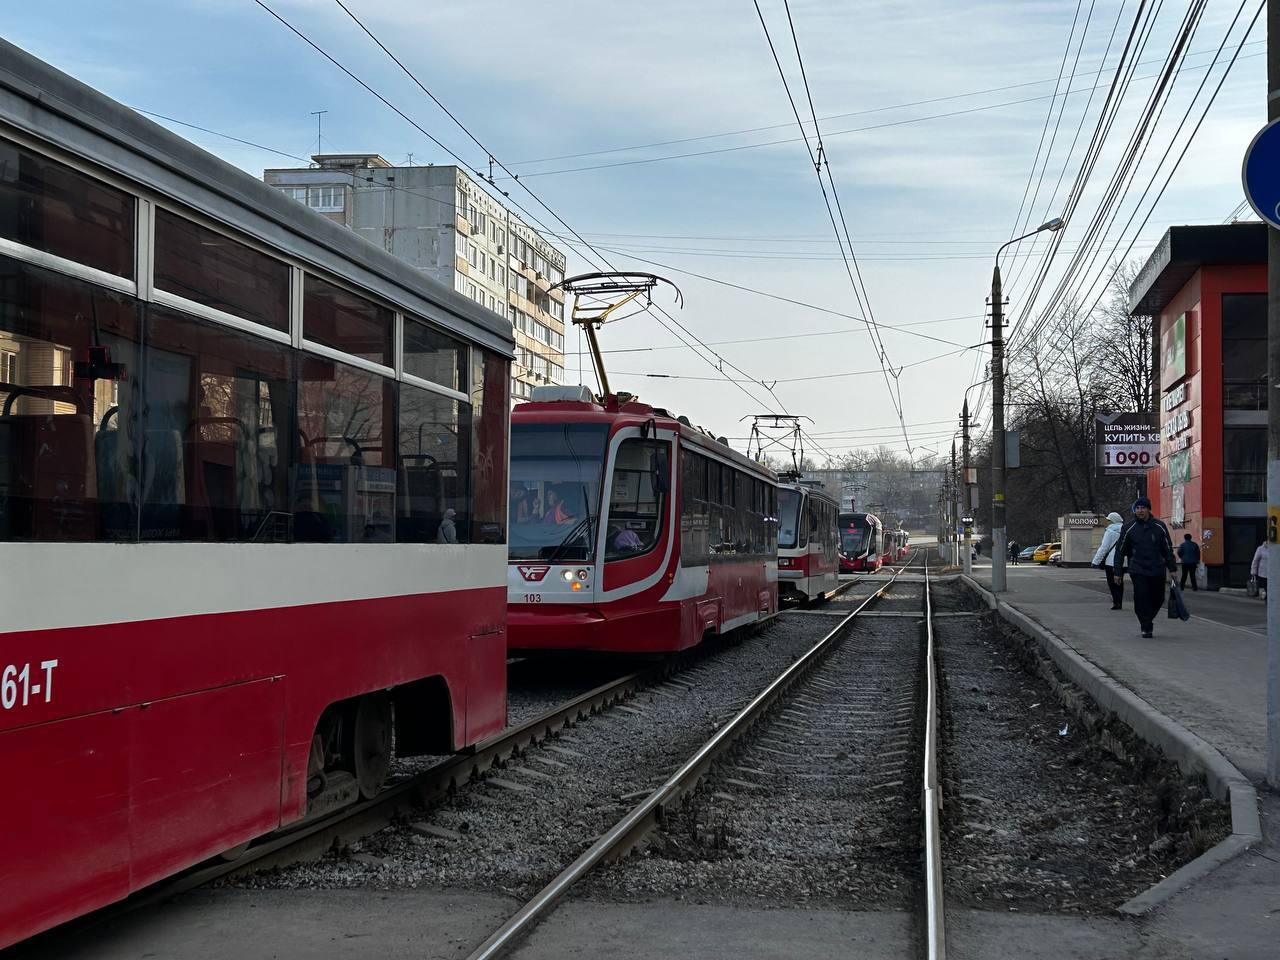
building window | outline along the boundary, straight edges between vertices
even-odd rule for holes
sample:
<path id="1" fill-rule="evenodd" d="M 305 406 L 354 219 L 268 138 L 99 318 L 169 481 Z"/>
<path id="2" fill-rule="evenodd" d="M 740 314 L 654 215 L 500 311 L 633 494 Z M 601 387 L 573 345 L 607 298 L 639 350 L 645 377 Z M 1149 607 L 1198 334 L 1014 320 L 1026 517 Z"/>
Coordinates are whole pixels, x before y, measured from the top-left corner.
<path id="1" fill-rule="evenodd" d="M 1265 294 L 1225 294 L 1222 298 L 1222 353 L 1223 399 L 1225 409 L 1267 410 L 1266 382 L 1267 376 L 1267 299 Z"/>
<path id="2" fill-rule="evenodd" d="M 290 271 L 287 265 L 238 242 L 162 209 L 156 210 L 154 283 L 157 288 L 221 311 L 282 331 L 289 330 Z"/>
<path id="3" fill-rule="evenodd" d="M 468 291 L 468 296 L 473 300 L 477 300 L 477 289 L 475 283 L 467 283 Z"/>
<path id="4" fill-rule="evenodd" d="M 0 139 L 0 236 L 16 243 L 122 277 L 134 277 L 134 198 L 126 193 L 96 181 L 68 167 L 42 157 L 6 141 Z"/>
<path id="5" fill-rule="evenodd" d="M 1267 432 L 1265 427 L 1225 427 L 1223 435 L 1224 500 L 1228 502 L 1266 502 Z"/>
<path id="6" fill-rule="evenodd" d="M 345 205 L 345 187 L 334 185 L 327 185 L 318 187 L 310 187 L 308 194 L 308 205 L 318 212 L 326 213 L 333 212 L 343 212 Z"/>
<path id="7" fill-rule="evenodd" d="M 392 311 L 309 274 L 305 277 L 303 323 L 304 337 L 315 342 L 385 366 L 392 365 L 394 328 Z"/>

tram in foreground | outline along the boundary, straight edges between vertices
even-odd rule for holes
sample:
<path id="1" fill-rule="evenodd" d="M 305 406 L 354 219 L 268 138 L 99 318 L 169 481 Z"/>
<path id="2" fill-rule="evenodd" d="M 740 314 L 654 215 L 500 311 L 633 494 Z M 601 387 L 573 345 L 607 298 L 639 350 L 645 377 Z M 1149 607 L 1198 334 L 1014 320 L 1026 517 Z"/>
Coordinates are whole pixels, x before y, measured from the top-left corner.
<path id="1" fill-rule="evenodd" d="M 669 653 L 697 645 L 708 633 L 721 633 L 773 617 L 778 612 L 777 485 L 775 474 L 689 422 L 620 393 L 596 398 L 586 386 L 535 387 L 533 400 L 512 411 L 510 529 L 508 581 L 508 631 L 512 651 L 567 650 L 625 653 Z"/>
<path id="2" fill-rule="evenodd" d="M 392 755 L 460 750 L 504 728 L 506 716 L 506 464 L 510 325 L 329 220 L 0 40 L 0 387 L 0 766 L 16 784 L 0 801 L 0 947 L 15 943 L 283 826 L 378 793 Z"/>
<path id="3" fill-rule="evenodd" d="M 840 513 L 838 520 L 841 542 L 841 572 L 877 572 L 888 559 L 885 554 L 883 544 L 883 528 L 878 516 L 868 513 Z"/>
<path id="4" fill-rule="evenodd" d="M 835 591 L 839 583 L 840 536 L 838 526 L 839 507 L 837 501 L 815 484 L 792 480 L 780 483 L 778 490 L 778 579 L 780 599 L 804 603 L 823 600 Z"/>

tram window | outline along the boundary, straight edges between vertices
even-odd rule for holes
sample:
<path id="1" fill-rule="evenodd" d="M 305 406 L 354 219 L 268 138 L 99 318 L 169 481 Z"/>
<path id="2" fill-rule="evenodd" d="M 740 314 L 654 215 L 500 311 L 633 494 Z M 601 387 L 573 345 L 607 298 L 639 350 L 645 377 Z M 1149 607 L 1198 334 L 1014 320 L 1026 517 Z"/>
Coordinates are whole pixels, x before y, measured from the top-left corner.
<path id="1" fill-rule="evenodd" d="M 304 336 L 312 341 L 385 366 L 393 364 L 393 316 L 392 311 L 316 277 L 307 274 L 304 287 Z"/>
<path id="2" fill-rule="evenodd" d="M 628 438 L 620 444 L 613 466 L 606 534 L 606 561 L 621 560 L 647 552 L 656 545 L 661 530 L 666 498 L 659 472 L 669 459 L 666 455 L 670 445 L 662 441 Z"/>
<path id="3" fill-rule="evenodd" d="M 705 499 L 706 489 L 707 459 L 685 448 L 681 453 L 681 566 L 706 565 L 709 556 L 708 537 L 708 525 L 709 509 Z"/>
<path id="4" fill-rule="evenodd" d="M 799 533 L 799 515 L 802 498 L 800 492 L 788 487 L 778 489 L 778 544 L 781 548 L 788 549 L 796 547 L 798 543 Z"/>
<path id="5" fill-rule="evenodd" d="M 466 344 L 420 321 L 405 316 L 403 337 L 404 343 L 404 371 L 411 375 L 461 391 L 465 390 L 468 360 Z"/>
<path id="6" fill-rule="evenodd" d="M 510 362 L 495 353 L 475 348 L 472 352 L 472 486 L 473 508 L 472 538 L 473 542 L 498 544 L 507 542 L 507 449 L 509 425 Z"/>
<path id="7" fill-rule="evenodd" d="M 289 306 L 290 272 L 287 265 L 228 237 L 194 223 L 164 209 L 156 209 L 154 283 L 157 288 L 244 319 L 282 331 L 289 331 Z"/>
<path id="8" fill-rule="evenodd" d="M 152 307 L 147 312 L 145 366 L 141 377 L 144 402 L 140 435 L 142 472 L 140 539 L 233 542 L 287 542 L 291 536 L 287 467 L 287 433 L 293 421 L 292 354 L 289 348 L 212 322 L 195 319 L 169 309 Z"/>
<path id="9" fill-rule="evenodd" d="M 398 542 L 449 542 L 447 533 L 442 537 L 439 530 L 446 511 L 452 509 L 456 541 L 464 544 L 471 541 L 471 417 L 469 405 L 408 384 L 399 387 L 398 480 L 396 538 Z"/>
<path id="10" fill-rule="evenodd" d="M 306 542 L 391 542 L 394 538 L 397 484 L 394 444 L 396 433 L 394 384 L 390 380 L 351 366 L 304 354 L 299 362 L 297 453 L 294 464 L 293 503 L 295 540 Z"/>
<path id="11" fill-rule="evenodd" d="M 135 418 L 140 405 L 137 396 L 140 319 L 137 303 L 130 298 L 4 257 L 0 257 L 0 351 L 5 357 L 4 378 L 0 383 L 0 540 L 68 541 L 133 540 L 137 535 L 138 472 Z"/>
<path id="12" fill-rule="evenodd" d="M 134 277 L 134 240 L 135 202 L 132 196 L 5 140 L 0 140 L 0 237 L 122 277 Z"/>

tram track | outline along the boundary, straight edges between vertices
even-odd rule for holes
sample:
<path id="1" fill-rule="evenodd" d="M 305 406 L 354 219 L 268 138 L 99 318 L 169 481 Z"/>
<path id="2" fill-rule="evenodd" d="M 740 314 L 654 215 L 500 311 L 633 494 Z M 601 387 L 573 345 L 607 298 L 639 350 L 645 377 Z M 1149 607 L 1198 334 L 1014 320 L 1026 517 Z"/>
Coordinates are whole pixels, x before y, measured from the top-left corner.
<path id="1" fill-rule="evenodd" d="M 868 821 L 846 824 L 855 836 L 879 816 L 880 792 L 895 803 L 899 830 L 907 822 L 911 836 L 886 837 L 879 850 L 893 849 L 902 888 L 918 891 L 921 925 L 919 940 L 929 958 L 945 957 L 937 793 L 937 716 L 933 661 L 928 569 L 926 564 L 916 611 L 926 626 L 914 651 L 903 657 L 903 636 L 919 626 L 907 610 L 896 610 L 906 598 L 888 597 L 901 575 L 900 570 L 861 602 L 832 630 L 780 674 L 694 752 L 658 788 L 648 793 L 470 954 L 468 960 L 490 960 L 508 953 L 543 920 L 575 885 L 602 864 L 617 860 L 648 841 L 655 831 L 687 815 L 700 780 L 719 777 L 730 789 L 768 797 L 777 786 L 751 781 L 752 774 L 784 757 L 792 769 L 777 771 L 792 780 L 822 780 L 826 788 L 860 797 Z M 908 614 L 900 618 L 887 617 L 857 648 L 842 644 L 860 618 L 870 613 Z M 871 656 L 878 668 L 875 680 L 851 693 L 841 684 L 868 666 L 867 642 L 880 646 Z M 857 732 L 868 735 L 867 756 L 850 757 L 848 733 L 861 722 Z M 723 756 L 735 750 L 734 777 L 723 774 Z M 814 804 L 831 812 L 831 797 L 817 796 Z M 712 789 L 711 798 L 734 801 L 734 794 Z M 877 752 L 885 763 L 866 763 Z M 832 825 L 816 823 L 816 835 Z M 909 693 L 893 686 L 904 679 Z M 863 777 L 859 783 L 845 783 L 849 777 Z"/>

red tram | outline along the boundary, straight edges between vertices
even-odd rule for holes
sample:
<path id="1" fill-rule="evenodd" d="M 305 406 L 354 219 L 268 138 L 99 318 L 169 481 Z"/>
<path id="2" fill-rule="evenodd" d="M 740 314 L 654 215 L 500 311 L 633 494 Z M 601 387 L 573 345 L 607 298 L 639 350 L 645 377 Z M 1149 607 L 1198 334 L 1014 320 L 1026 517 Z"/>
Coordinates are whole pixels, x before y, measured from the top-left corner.
<path id="1" fill-rule="evenodd" d="M 778 488 L 778 574 L 780 598 L 806 602 L 824 599 L 835 591 L 839 583 L 839 555 L 838 503 L 817 486 L 800 482 L 783 482 Z"/>
<path id="2" fill-rule="evenodd" d="M 841 540 L 841 568 L 843 572 L 876 572 L 890 558 L 886 556 L 883 544 L 883 530 L 881 522 L 877 516 L 867 513 L 840 513 L 838 522 Z"/>
<path id="3" fill-rule="evenodd" d="M 696 645 L 708 632 L 719 633 L 774 616 L 778 608 L 776 476 L 683 419 L 620 394 L 600 404 L 586 387 L 536 387 L 534 401 L 516 406 L 512 414 L 508 622 L 512 650 L 586 650 L 631 653 L 667 653 Z"/>
<path id="4" fill-rule="evenodd" d="M 506 720 L 505 547 L 510 325 L 313 211 L 0 40 L 0 448 L 0 765 L 14 785 L 0 801 L 0 948 L 133 893 L 148 884 L 280 827 L 378 792 L 394 749 L 402 754 L 456 751 L 502 729 Z"/>

